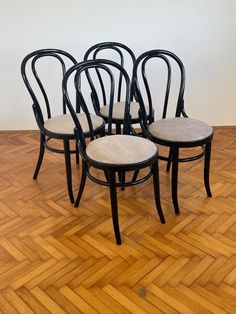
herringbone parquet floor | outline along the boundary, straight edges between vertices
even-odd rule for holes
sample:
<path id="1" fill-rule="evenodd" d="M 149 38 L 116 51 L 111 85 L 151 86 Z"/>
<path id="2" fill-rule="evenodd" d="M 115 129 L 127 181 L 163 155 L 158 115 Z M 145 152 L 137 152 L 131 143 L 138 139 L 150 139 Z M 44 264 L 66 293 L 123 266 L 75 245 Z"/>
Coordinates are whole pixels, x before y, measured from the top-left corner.
<path id="1" fill-rule="evenodd" d="M 155 211 L 151 181 L 119 192 L 120 221 L 123 243 L 119 248 L 115 244 L 110 214 L 110 204 L 108 190 L 88 180 L 80 208 L 75 210 L 69 203 L 66 190 L 64 161 L 63 156 L 47 152 L 38 180 L 33 182 L 32 177 L 38 152 L 38 134 L 34 132 L 0 132 L 0 309 L 0 313 L 172 313 L 236 313 L 236 128 L 216 128 L 213 146 L 211 181 L 213 197 L 207 199 L 203 185 L 203 161 L 180 164 L 179 197 L 181 213 L 178 217 L 174 215 L 170 198 L 170 176 L 165 173 L 165 164 L 160 161 L 160 175 L 162 202 L 167 224 L 161 225 Z M 73 162 L 73 179 L 76 190 L 79 181 L 80 167 Z"/>

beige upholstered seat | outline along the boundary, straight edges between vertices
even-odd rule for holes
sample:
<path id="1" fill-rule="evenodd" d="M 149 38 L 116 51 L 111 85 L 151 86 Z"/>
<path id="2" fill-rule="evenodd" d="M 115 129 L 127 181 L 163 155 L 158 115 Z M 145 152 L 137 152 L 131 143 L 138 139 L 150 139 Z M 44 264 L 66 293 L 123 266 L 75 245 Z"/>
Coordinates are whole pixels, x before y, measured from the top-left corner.
<path id="1" fill-rule="evenodd" d="M 185 118 L 181 117 L 179 118 L 173 118 L 157 120 L 150 125 L 148 130 L 153 136 L 159 139 L 172 142 L 192 142 L 202 140 L 210 136 L 214 132 L 211 126 L 201 121 L 195 119 L 189 118 Z"/>
<path id="2" fill-rule="evenodd" d="M 73 134 L 75 125 L 73 120 L 70 114 L 66 114 L 62 115 L 59 115 L 45 121 L 44 125 L 45 129 L 46 129 L 51 132 L 61 134 Z M 85 133 L 89 132 L 89 128 L 87 120 L 85 113 L 78 113 L 77 115 L 82 128 L 84 132 Z M 98 116 L 94 115 L 90 115 L 91 117 L 92 122 L 94 130 L 102 126 L 104 122 L 102 118 Z"/>
<path id="3" fill-rule="evenodd" d="M 89 143 L 87 147 L 86 152 L 89 158 L 95 161 L 107 164 L 114 164 L 118 165 L 131 164 L 139 163 L 150 159 L 157 153 L 157 149 L 156 145 L 152 142 L 146 139 L 129 135 L 109 135 L 111 136 L 102 137 L 93 141 Z"/>
<path id="4" fill-rule="evenodd" d="M 112 118 L 115 119 L 123 120 L 124 118 L 125 102 L 121 101 L 123 102 L 115 102 L 113 105 L 113 111 Z M 139 114 L 138 113 L 140 107 L 138 102 L 131 102 L 130 105 L 130 112 L 132 119 L 137 119 L 139 118 Z M 100 113 L 103 117 L 108 118 L 109 114 L 109 105 L 106 105 L 100 109 Z M 148 107 L 146 107 L 146 111 L 148 115 Z"/>

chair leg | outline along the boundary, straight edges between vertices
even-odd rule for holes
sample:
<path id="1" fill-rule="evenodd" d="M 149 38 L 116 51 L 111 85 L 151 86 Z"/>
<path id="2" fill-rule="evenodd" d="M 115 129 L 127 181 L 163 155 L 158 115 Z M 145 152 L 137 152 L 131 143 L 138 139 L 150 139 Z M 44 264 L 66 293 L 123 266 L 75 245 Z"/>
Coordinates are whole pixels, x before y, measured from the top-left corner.
<path id="1" fill-rule="evenodd" d="M 109 181 L 108 171 L 106 170 L 104 170 L 104 175 L 107 181 L 108 183 Z"/>
<path id="2" fill-rule="evenodd" d="M 87 175 L 87 166 L 84 160 L 82 162 L 82 171 L 80 185 L 77 197 L 75 203 L 74 207 L 78 207 L 83 193 L 86 181 Z"/>
<path id="3" fill-rule="evenodd" d="M 135 169 L 131 182 L 135 182 L 137 178 L 139 173 L 139 169 L 137 169 L 136 171 Z"/>
<path id="4" fill-rule="evenodd" d="M 211 141 L 207 144 L 206 145 L 205 150 L 205 154 L 204 171 L 204 181 L 205 187 L 208 197 L 211 197 L 212 195 L 209 182 L 210 167 L 211 149 Z"/>
<path id="5" fill-rule="evenodd" d="M 116 241 L 117 245 L 121 245 L 121 239 L 119 225 L 118 209 L 117 198 L 116 183 L 115 172 L 111 170 L 109 170 L 108 175 L 109 173 L 109 177 L 110 195 L 111 203 L 112 215 L 113 225 Z"/>
<path id="6" fill-rule="evenodd" d="M 179 148 L 173 148 L 172 151 L 173 155 L 172 170 L 172 201 L 174 206 L 174 210 L 176 215 L 179 215 L 180 211 L 179 212 L 178 197 L 177 191 L 178 181 L 178 164 L 179 152 Z"/>
<path id="7" fill-rule="evenodd" d="M 67 183 L 67 187 L 70 200 L 70 201 L 72 204 L 74 203 L 74 199 L 72 185 L 72 179 L 71 164 L 70 147 L 69 141 L 68 139 L 64 139 L 64 146 L 65 164 L 66 169 Z"/>
<path id="8" fill-rule="evenodd" d="M 106 130 L 105 125 L 102 130 L 100 132 L 99 137 L 103 137 L 106 136 Z"/>
<path id="9" fill-rule="evenodd" d="M 33 179 L 37 179 L 38 175 L 42 162 L 44 156 L 45 148 L 45 136 L 40 133 L 40 149 L 37 163 L 33 177 Z"/>
<path id="10" fill-rule="evenodd" d="M 167 172 L 171 171 L 170 170 L 171 165 L 171 161 L 169 160 L 168 162 L 167 160 L 166 171 Z M 168 158 L 172 158 L 172 148 L 169 149 L 169 154 Z"/>
<path id="11" fill-rule="evenodd" d="M 160 193 L 159 176 L 158 161 L 153 165 L 152 169 L 153 177 L 153 184 L 154 190 L 155 202 L 158 214 L 160 218 L 161 223 L 163 224 L 165 223 L 165 219 L 163 213 L 161 205 L 160 197 Z"/>
<path id="12" fill-rule="evenodd" d="M 118 175 L 120 183 L 123 184 L 125 183 L 125 171 L 121 171 L 123 170 L 119 171 L 118 170 Z M 121 186 L 121 190 L 124 191 L 125 190 L 125 186 Z"/>
<path id="13" fill-rule="evenodd" d="M 77 141 L 75 141 L 75 146 L 76 154 L 75 152 L 76 160 L 76 164 L 79 164 L 80 160 L 79 159 L 79 153 Z"/>
<path id="14" fill-rule="evenodd" d="M 116 126 L 116 134 L 121 134 L 121 124 L 117 123 Z"/>

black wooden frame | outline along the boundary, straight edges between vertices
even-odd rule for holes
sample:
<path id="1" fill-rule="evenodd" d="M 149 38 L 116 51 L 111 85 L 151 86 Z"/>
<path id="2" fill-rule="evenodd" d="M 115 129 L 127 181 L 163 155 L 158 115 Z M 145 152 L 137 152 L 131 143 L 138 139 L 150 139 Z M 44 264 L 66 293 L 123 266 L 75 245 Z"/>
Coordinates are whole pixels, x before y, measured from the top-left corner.
<path id="1" fill-rule="evenodd" d="M 116 182 L 116 173 L 123 173 L 126 171 L 136 171 L 146 167 L 150 167 L 152 173 L 139 180 L 133 180 L 124 184 L 128 186 L 144 182 L 152 175 L 153 176 L 155 200 L 158 214 L 162 223 L 165 223 L 165 219 L 162 210 L 160 200 L 158 161 L 158 152 L 150 159 L 143 162 L 132 164 L 124 164 L 120 165 L 114 164 L 108 164 L 92 160 L 86 153 L 86 142 L 78 119 L 70 98 L 67 87 L 68 79 L 73 75 L 75 75 L 75 87 L 79 97 L 81 107 L 85 110 L 86 104 L 79 82 L 81 73 L 90 69 L 104 70 L 108 73 L 111 81 L 111 85 L 114 85 L 114 78 L 110 67 L 114 67 L 120 71 L 125 81 L 126 89 L 125 105 L 127 111 L 125 116 L 123 134 L 130 134 L 130 127 L 131 127 L 129 115 L 130 97 L 130 80 L 127 73 L 122 66 L 112 61 L 103 59 L 99 59 L 95 60 L 85 61 L 74 66 L 66 72 L 63 81 L 63 92 L 66 99 L 66 103 L 74 121 L 75 125 L 75 133 L 79 150 L 82 158 L 82 170 L 80 186 L 75 204 L 75 207 L 78 207 L 83 193 L 87 176 L 93 181 L 99 184 L 109 186 L 110 190 L 111 205 L 113 225 L 117 245 L 121 245 L 121 241 L 118 212 L 117 195 L 116 191 L 117 187 L 125 185 L 122 183 Z M 103 171 L 106 179 L 103 181 L 94 177 L 88 170 L 92 167 L 99 169 Z M 112 127 L 111 129 L 112 120 L 108 118 L 108 136 L 112 136 Z M 109 100 L 111 105 L 114 100 L 114 89 L 111 88 Z M 93 132 L 90 132 L 90 141 L 96 140 Z M 87 115 L 88 123 L 91 117 Z"/>
<path id="2" fill-rule="evenodd" d="M 209 180 L 210 168 L 211 146 L 213 136 L 213 132 L 210 136 L 201 140 L 197 140 L 192 142 L 173 142 L 166 140 L 164 140 L 152 135 L 148 130 L 149 125 L 154 122 L 152 97 L 148 82 L 147 76 L 145 71 L 145 67 L 148 61 L 153 58 L 158 58 L 164 61 L 167 67 L 167 76 L 166 89 L 163 108 L 162 119 L 165 119 L 167 115 L 167 109 L 170 91 L 171 81 L 171 64 L 170 59 L 176 62 L 180 71 L 180 83 L 177 103 L 176 108 L 175 117 L 181 117 L 188 118 L 184 106 L 185 75 L 185 69 L 181 60 L 173 53 L 169 51 L 161 49 L 158 49 L 145 52 L 138 57 L 133 68 L 133 78 L 136 97 L 140 105 L 140 109 L 139 113 L 140 117 L 142 132 L 145 137 L 160 145 L 169 147 L 169 157 L 159 155 L 159 159 L 167 161 L 166 171 L 169 171 L 172 163 L 172 200 L 174 207 L 175 213 L 179 214 L 179 209 L 177 188 L 178 182 L 178 166 L 179 162 L 187 162 L 195 160 L 205 156 L 204 169 L 204 182 L 206 191 L 208 196 L 212 197 Z M 189 148 L 198 147 L 199 145 L 202 149 L 202 152 L 196 155 L 186 158 L 180 158 L 179 155 L 180 148 Z M 149 112 L 147 114 L 144 106 L 144 102 L 141 91 L 139 81 L 138 71 L 141 67 L 141 76 L 146 90 L 149 108 Z"/>
<path id="3" fill-rule="evenodd" d="M 60 62 L 62 69 L 62 79 L 65 74 L 67 69 L 63 58 L 66 58 L 73 65 L 77 64 L 76 59 L 72 55 L 65 51 L 58 49 L 41 49 L 30 53 L 23 60 L 21 64 L 21 75 L 28 91 L 33 101 L 33 105 L 32 106 L 36 121 L 40 131 L 40 147 L 38 159 L 33 177 L 33 179 L 37 179 L 44 156 L 45 148 L 56 153 L 64 154 L 65 158 L 65 163 L 67 182 L 67 187 L 68 193 L 71 203 L 74 203 L 73 189 L 72 184 L 71 159 L 71 154 L 76 154 L 76 162 L 79 163 L 79 151 L 76 143 L 75 149 L 70 149 L 70 140 L 75 140 L 75 136 L 74 133 L 70 134 L 60 134 L 51 132 L 44 127 L 44 119 L 40 102 L 33 89 L 27 74 L 27 65 L 30 64 L 35 79 L 42 93 L 43 98 L 45 102 L 47 115 L 47 119 L 51 119 L 51 112 L 49 100 L 42 82 L 40 79 L 36 69 L 36 63 L 40 58 L 49 57 L 55 58 Z M 63 141 L 63 149 L 56 148 L 50 145 L 50 139 L 58 139 Z M 63 114 L 67 114 L 66 102 L 61 89 L 61 93 L 63 98 Z M 105 124 L 96 130 L 96 134 L 100 134 L 105 132 Z M 80 112 L 80 108 L 78 105 L 78 101 L 76 98 L 76 112 Z M 84 133 L 85 137 L 89 137 L 89 133 Z"/>
<path id="4" fill-rule="evenodd" d="M 125 64 L 124 51 L 129 54 L 134 66 L 136 59 L 135 55 L 131 49 L 127 46 L 121 43 L 117 42 L 101 42 L 103 43 L 98 43 L 90 47 L 87 51 L 84 56 L 84 61 L 91 60 L 96 60 L 99 52 L 103 50 L 111 50 L 116 51 L 120 58 L 120 65 L 125 69 Z M 97 115 L 101 115 L 104 120 L 108 123 L 108 119 L 100 114 L 100 105 L 97 93 L 92 79 L 88 71 L 86 71 L 88 78 L 89 83 L 91 87 L 92 92 L 91 93 L 91 98 L 94 105 L 94 109 Z M 96 70 L 103 96 L 103 106 L 107 105 L 105 94 L 105 87 L 102 80 L 99 70 Z M 121 127 L 124 123 L 124 119 L 118 119 L 112 118 L 112 122 L 116 125 L 116 134 L 121 134 Z M 122 75 L 120 75 L 119 80 L 117 94 L 117 102 L 121 102 L 122 79 Z M 135 100 L 135 94 L 132 77 L 130 78 L 131 84 L 131 95 L 130 97 L 131 101 Z M 132 124 L 140 123 L 140 118 L 132 118 Z"/>

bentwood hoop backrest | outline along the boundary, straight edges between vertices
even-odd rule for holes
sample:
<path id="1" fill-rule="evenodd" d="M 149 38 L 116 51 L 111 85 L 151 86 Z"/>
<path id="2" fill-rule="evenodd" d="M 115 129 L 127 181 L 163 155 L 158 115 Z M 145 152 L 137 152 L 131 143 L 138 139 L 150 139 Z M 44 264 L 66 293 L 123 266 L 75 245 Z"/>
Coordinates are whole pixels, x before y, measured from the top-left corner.
<path id="1" fill-rule="evenodd" d="M 114 98 L 115 83 L 115 79 L 112 70 L 118 70 L 121 74 L 124 80 L 125 84 L 125 101 L 124 125 L 123 134 L 130 134 L 130 81 L 129 77 L 127 73 L 121 65 L 112 61 L 103 59 L 98 59 L 96 60 L 92 60 L 81 62 L 75 65 L 68 70 L 65 75 L 62 84 L 63 93 L 66 101 L 66 104 L 71 114 L 75 124 L 75 132 L 77 136 L 79 146 L 82 156 L 86 156 L 85 151 L 86 144 L 85 140 L 79 120 L 74 109 L 73 103 L 69 94 L 68 89 L 68 81 L 72 79 L 74 82 L 75 90 L 76 88 L 78 102 L 82 109 L 86 115 L 90 131 L 90 141 L 94 140 L 94 134 L 91 119 L 86 101 L 84 96 L 85 96 L 86 91 L 84 91 L 82 87 L 85 84 L 81 84 L 81 77 L 84 71 L 86 75 L 86 71 L 93 69 L 97 70 L 104 71 L 108 74 L 109 78 L 109 85 L 110 85 L 108 98 L 110 107 L 109 109 L 108 126 L 108 134 L 111 135 L 112 133 L 112 114 Z M 88 79 L 87 75 L 83 76 Z"/>
<path id="2" fill-rule="evenodd" d="M 161 60 L 165 63 L 167 70 L 167 77 L 163 107 L 162 116 L 163 119 L 166 118 L 167 112 L 168 103 L 170 94 L 170 88 L 171 84 L 172 72 L 171 64 L 173 61 L 177 64 L 180 71 L 180 80 L 178 96 L 176 108 L 175 113 L 175 117 L 178 117 L 182 114 L 184 117 L 186 115 L 184 111 L 184 100 L 185 78 L 185 71 L 184 66 L 181 60 L 173 53 L 169 51 L 165 50 L 158 49 L 145 52 L 138 57 L 134 65 L 133 72 L 133 78 L 135 91 L 138 102 L 139 102 L 141 111 L 144 116 L 145 122 L 148 114 L 151 117 L 149 123 L 153 120 L 152 114 L 153 104 L 152 94 L 150 89 L 150 85 L 147 77 L 146 68 L 147 64 L 151 62 L 151 60 L 157 58 Z M 142 80 L 146 92 L 149 109 L 149 111 L 147 114 L 144 106 L 144 101 L 139 82 Z"/>
<path id="3" fill-rule="evenodd" d="M 61 66 L 62 72 L 62 79 L 65 74 L 68 67 L 65 62 L 69 61 L 70 64 L 69 67 L 72 65 L 77 63 L 76 59 L 70 54 L 62 50 L 56 49 L 40 49 L 29 54 L 24 58 L 21 64 L 21 73 L 23 80 L 30 95 L 33 101 L 33 110 L 37 121 L 40 128 L 43 128 L 44 120 L 42 109 L 40 101 L 35 92 L 32 86 L 32 82 L 29 77 L 29 73 L 30 69 L 27 70 L 28 63 L 35 80 L 38 85 L 43 97 L 46 107 L 47 119 L 51 118 L 51 112 L 50 103 L 44 86 L 39 76 L 37 69 L 37 64 L 39 60 L 48 57 L 52 57 L 58 61 Z M 62 111 L 64 115 L 66 112 L 66 106 L 65 99 L 62 94 L 62 101 L 63 106 Z"/>
<path id="4" fill-rule="evenodd" d="M 121 65 L 127 72 L 126 63 L 126 55 L 128 55 L 132 62 L 132 67 L 134 64 L 136 59 L 134 54 L 130 48 L 123 44 L 118 42 L 104 42 L 93 45 L 88 50 L 85 54 L 84 59 L 85 61 L 93 59 L 94 60 L 103 58 L 102 51 L 107 50 L 113 52 L 118 56 L 119 62 L 115 61 Z M 96 112 L 99 112 L 100 107 L 100 103 L 98 97 L 96 93 L 96 89 L 94 85 L 90 75 L 88 71 L 87 72 L 88 80 L 91 86 L 92 92 L 91 96 L 93 101 L 95 97 L 98 108 L 95 108 Z M 101 89 L 102 93 L 102 101 L 103 101 L 102 105 L 107 105 L 107 100 L 105 96 L 106 94 L 104 83 L 101 77 L 99 70 L 96 70 Z M 121 99 L 122 87 L 123 81 L 122 74 L 120 73 L 117 86 L 117 92 L 115 101 L 119 102 Z M 133 98 L 133 93 L 131 89 L 131 101 Z M 106 59 L 108 59 L 106 55 Z M 114 61 L 116 60 L 111 60 Z M 131 73 L 132 75 L 132 70 Z M 132 78 L 131 81 L 132 83 Z"/>

